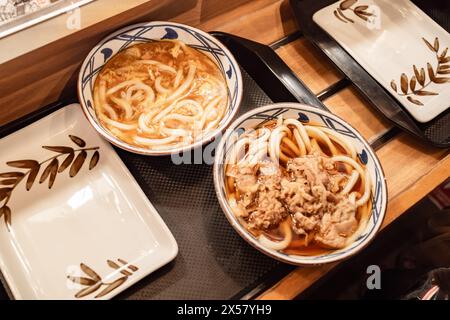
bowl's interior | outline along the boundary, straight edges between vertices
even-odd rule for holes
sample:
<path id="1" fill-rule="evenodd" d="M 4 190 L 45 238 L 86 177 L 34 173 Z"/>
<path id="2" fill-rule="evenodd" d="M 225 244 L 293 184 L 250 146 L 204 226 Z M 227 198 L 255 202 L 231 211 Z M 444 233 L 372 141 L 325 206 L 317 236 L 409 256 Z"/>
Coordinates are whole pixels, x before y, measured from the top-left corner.
<path id="1" fill-rule="evenodd" d="M 177 39 L 202 52 L 215 62 L 223 74 L 228 90 L 228 102 L 227 111 L 216 130 L 210 132 L 192 145 L 183 147 L 178 149 L 199 145 L 217 135 L 231 120 L 239 105 L 242 94 L 242 80 L 239 67 L 230 52 L 216 39 L 208 34 L 194 28 L 174 23 L 162 22 L 152 22 L 130 26 L 122 29 L 102 40 L 87 56 L 81 68 L 78 81 L 80 101 L 90 121 L 99 132 L 112 143 L 130 150 L 142 153 L 151 153 L 157 151 L 130 145 L 117 138 L 101 125 L 96 115 L 93 104 L 93 92 L 95 80 L 103 65 L 107 63 L 111 57 L 123 50 L 137 43 L 165 39 Z M 182 151 L 175 149 L 165 149 L 164 153 Z"/>
<path id="2" fill-rule="evenodd" d="M 378 229 L 382 221 L 386 207 L 386 188 L 382 169 L 372 149 L 356 130 L 339 118 L 331 114 L 313 107 L 287 103 L 281 103 L 256 109 L 244 115 L 231 124 L 229 132 L 221 143 L 217 155 L 214 175 L 218 196 L 225 213 L 232 224 L 244 238 L 257 248 L 280 260 L 296 264 L 318 264 L 338 260 L 351 255 L 367 244 Z M 326 254 L 314 256 L 293 256 L 263 247 L 259 243 L 237 220 L 227 202 L 225 186 L 225 162 L 234 144 L 231 140 L 231 131 L 237 130 L 241 131 L 253 129 L 265 121 L 275 119 L 281 115 L 285 118 L 293 118 L 305 123 L 314 123 L 332 129 L 347 138 L 356 148 L 359 158 L 368 170 L 372 184 L 373 205 L 371 217 L 364 232 L 357 238 L 355 242 L 345 248 Z"/>

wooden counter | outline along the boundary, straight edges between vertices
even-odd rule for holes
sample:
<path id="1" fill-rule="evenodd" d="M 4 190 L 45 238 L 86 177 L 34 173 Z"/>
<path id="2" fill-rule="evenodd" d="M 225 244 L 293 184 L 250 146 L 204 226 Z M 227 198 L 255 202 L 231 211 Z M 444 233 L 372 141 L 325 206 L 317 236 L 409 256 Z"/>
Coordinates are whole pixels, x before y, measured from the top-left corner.
<path id="1" fill-rule="evenodd" d="M 377 154 L 385 171 L 389 193 L 389 199 L 387 213 L 383 224 L 383 228 L 391 223 L 446 179 L 450 174 L 450 158 L 449 151 L 425 146 L 406 134 L 398 133 L 378 150 Z M 299 30 L 298 29 L 287 1 L 255 1 L 241 6 L 230 12 L 221 15 L 201 25 L 206 31 L 217 30 L 228 32 L 266 44 L 270 44 Z M 320 93 L 344 77 L 333 65 L 324 54 L 305 39 L 301 37 L 276 49 L 278 54 L 313 92 Z M 371 108 L 370 104 L 350 85 L 324 101 L 328 108 L 358 129 L 364 137 L 371 141 L 385 133 L 392 128 L 391 124 Z M 259 299 L 292 299 L 338 265 L 335 263 L 318 267 L 298 268 L 266 292 L 261 295 Z"/>
<path id="2" fill-rule="evenodd" d="M 71 90 L 75 72 L 81 62 L 80 58 L 105 34 L 125 24 L 151 18 L 160 20 L 162 16 L 155 16 L 150 6 L 151 1 L 133 1 L 139 9 L 131 8 L 134 16 L 124 13 L 108 19 L 106 24 L 95 24 L 79 32 L 80 46 L 69 51 L 65 46 L 69 41 L 68 37 L 64 37 L 55 42 L 16 58 L 0 67 L 0 103 L 4 111 L 6 105 L 11 107 L 0 117 L 0 125 L 55 100 L 64 94 L 65 90 Z M 389 204 L 383 227 L 387 226 L 426 195 L 450 175 L 450 156 L 448 150 L 437 149 L 422 145 L 406 134 L 394 132 L 391 138 L 376 151 L 385 171 L 389 193 Z M 222 31 L 231 33 L 263 43 L 270 44 L 298 31 L 287 1 L 262 0 L 254 1 L 228 1 L 225 6 L 221 1 L 190 1 L 185 11 L 171 17 L 166 14 L 163 18 L 194 25 L 206 31 Z M 311 89 L 314 93 L 319 93 L 339 81 L 342 77 L 341 73 L 329 62 L 327 57 L 301 36 L 275 49 L 278 54 Z M 391 130 L 391 124 L 374 111 L 368 102 L 351 86 L 347 86 L 324 101 L 328 108 L 357 128 L 369 141 L 373 140 Z M 298 268 L 258 298 L 264 299 L 292 299 L 335 267 L 336 263 L 318 267 Z M 40 59 L 47 59 L 49 67 L 45 74 L 39 74 L 36 66 L 31 63 Z M 43 93 L 30 94 L 40 87 L 44 78 L 48 90 Z M 55 48 L 60 50 L 53 56 Z M 25 96 L 29 101 L 23 102 Z"/>

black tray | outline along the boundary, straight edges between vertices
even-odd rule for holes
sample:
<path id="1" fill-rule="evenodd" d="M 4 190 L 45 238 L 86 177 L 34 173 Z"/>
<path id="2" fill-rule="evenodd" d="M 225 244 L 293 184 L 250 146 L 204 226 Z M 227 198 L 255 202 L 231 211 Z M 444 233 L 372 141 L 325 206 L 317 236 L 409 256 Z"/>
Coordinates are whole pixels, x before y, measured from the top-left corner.
<path id="1" fill-rule="evenodd" d="M 213 184 L 212 167 L 206 164 L 174 165 L 169 157 L 146 157 L 115 149 L 171 230 L 179 245 L 179 254 L 173 262 L 158 270 L 118 296 L 123 299 L 246 299 L 254 297 L 275 283 L 294 268 L 265 256 L 245 242 L 230 226 L 217 201 Z M 300 102 L 325 109 L 319 99 L 303 84 L 270 47 L 228 34 L 215 32 L 214 35 L 229 48 L 241 66 L 244 82 L 244 98 L 238 114 L 246 112 L 252 108 L 274 102 Z M 0 138 L 5 136 L 35 121 L 76 100 L 75 91 L 73 99 L 57 103 L 0 128 Z M 0 297 L 6 298 L 6 294 L 0 292 Z"/>
<path id="2" fill-rule="evenodd" d="M 375 108 L 398 127 L 411 134 L 423 141 L 434 146 L 446 148 L 450 147 L 450 108 L 445 111 L 437 117 L 426 123 L 417 122 L 397 101 L 397 100 L 363 69 L 340 45 L 313 21 L 312 17 L 315 12 L 337 1 L 335 0 L 290 0 L 294 13 L 303 34 L 328 56 L 331 60 L 362 93 L 371 103 Z M 445 29 L 450 31 L 450 2 L 445 0 L 414 0 L 413 2 Z"/>

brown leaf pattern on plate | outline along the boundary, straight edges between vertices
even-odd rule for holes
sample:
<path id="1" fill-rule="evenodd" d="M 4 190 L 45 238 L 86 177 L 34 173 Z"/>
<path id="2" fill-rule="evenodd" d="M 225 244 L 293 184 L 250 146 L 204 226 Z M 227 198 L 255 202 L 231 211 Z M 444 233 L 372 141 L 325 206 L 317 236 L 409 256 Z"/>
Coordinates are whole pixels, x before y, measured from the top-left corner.
<path id="1" fill-rule="evenodd" d="M 61 173 L 65 171 L 70 165 L 73 161 L 76 153 L 72 152 L 68 154 L 68 155 L 65 159 L 61 165 L 58 170 L 58 173 Z"/>
<path id="2" fill-rule="evenodd" d="M 415 105 L 423 106 L 423 103 L 420 101 L 415 99 L 410 96 L 408 96 L 407 99 L 408 100 L 412 103 L 417 104 Z"/>
<path id="3" fill-rule="evenodd" d="M 2 216 L 9 231 L 11 220 L 11 209 L 7 205 L 15 188 L 26 178 L 25 189 L 30 191 L 39 175 L 41 167 L 44 169 L 39 179 L 39 183 L 41 184 L 48 180 L 48 188 L 51 189 L 55 182 L 57 175 L 70 167 L 70 176 L 74 177 L 80 170 L 87 157 L 89 151 L 93 151 L 89 167 L 90 171 L 98 164 L 100 156 L 98 149 L 100 147 L 86 147 L 86 143 L 83 139 L 70 134 L 69 139 L 79 148 L 75 149 L 68 146 L 41 146 L 45 149 L 57 153 L 51 157 L 41 162 L 28 159 L 22 160 L 10 161 L 5 164 L 11 167 L 21 169 L 28 169 L 25 171 L 15 171 L 0 173 L 0 186 L 7 186 L 0 188 L 0 218 Z M 61 157 L 65 157 L 63 161 L 59 166 Z"/>
<path id="4" fill-rule="evenodd" d="M 0 173 L 0 179 L 3 178 L 20 178 L 24 176 L 24 173 L 20 172 L 8 172 L 4 173 Z"/>
<path id="5" fill-rule="evenodd" d="M 92 170 L 98 163 L 100 156 L 99 152 L 97 151 L 95 151 L 91 158 L 89 166 L 89 170 Z"/>
<path id="6" fill-rule="evenodd" d="M 408 91 L 408 78 L 404 72 L 401 76 L 401 89 L 404 94 L 406 94 Z"/>
<path id="7" fill-rule="evenodd" d="M 410 87 L 412 91 L 415 91 L 416 85 L 416 78 L 414 75 L 410 80 Z"/>
<path id="8" fill-rule="evenodd" d="M 10 185 L 14 185 L 16 183 L 17 179 L 6 179 L 4 180 L 0 180 L 0 185 L 6 185 L 6 186 Z"/>
<path id="9" fill-rule="evenodd" d="M 69 173 L 70 177 L 75 177 L 81 169 L 87 157 L 87 152 L 84 150 L 82 150 L 75 159 L 70 168 Z"/>
<path id="10" fill-rule="evenodd" d="M 60 146 L 43 146 L 42 148 L 49 150 L 54 152 L 67 154 L 70 153 L 74 152 L 74 149 L 70 147 Z"/>
<path id="11" fill-rule="evenodd" d="M 396 92 L 397 92 L 397 86 L 394 80 L 392 80 L 390 84 L 392 89 Z"/>
<path id="12" fill-rule="evenodd" d="M 336 10 L 338 17 L 339 15 L 340 20 L 344 21 L 345 23 L 349 22 L 354 23 L 354 20 L 353 20 L 345 15 L 343 11 L 339 8 L 337 8 Z"/>
<path id="13" fill-rule="evenodd" d="M 12 167 L 26 169 L 31 169 L 37 166 L 39 166 L 39 162 L 38 162 L 34 160 L 20 160 L 16 161 L 11 161 L 7 162 L 7 165 Z"/>
<path id="14" fill-rule="evenodd" d="M 7 187 L 9 188 L 0 188 L 0 201 L 2 201 L 10 196 L 11 192 L 14 189 Z"/>
<path id="15" fill-rule="evenodd" d="M 98 290 L 102 285 L 101 281 L 95 284 L 95 285 L 87 287 L 81 290 L 75 294 L 76 299 L 77 298 L 81 298 L 86 296 Z"/>
<path id="16" fill-rule="evenodd" d="M 425 85 L 426 77 L 424 68 L 421 68 L 420 75 L 419 82 L 422 86 L 423 87 Z"/>
<path id="17" fill-rule="evenodd" d="M 83 263 L 80 264 L 80 269 L 89 277 L 70 276 L 72 275 L 67 276 L 68 279 L 74 283 L 86 287 L 83 288 L 75 294 L 75 298 L 82 298 L 94 293 L 98 292 L 99 289 L 104 288 L 94 296 L 95 299 L 103 297 L 119 287 L 129 279 L 135 272 L 139 270 L 136 266 L 130 264 L 122 259 L 116 259 L 123 266 L 121 266 L 116 262 L 112 260 L 107 260 L 107 265 L 112 269 L 116 271 L 111 274 L 114 275 L 117 273 L 123 275 L 112 281 L 105 281 L 100 275 L 87 265 Z"/>
<path id="18" fill-rule="evenodd" d="M 128 278 L 127 276 L 124 276 L 107 285 L 106 288 L 102 290 L 99 294 L 95 296 L 95 298 L 99 298 L 104 296 L 112 291 L 124 283 Z"/>
<path id="19" fill-rule="evenodd" d="M 352 6 L 357 3 L 357 0 L 345 0 L 340 3 L 340 5 L 339 5 L 341 10 L 346 10 L 350 8 Z"/>
<path id="20" fill-rule="evenodd" d="M 83 263 L 81 263 L 80 266 L 81 270 L 87 275 L 91 277 L 92 279 L 96 281 L 100 281 L 101 279 L 101 277 L 92 269 L 88 266 Z"/>
<path id="21" fill-rule="evenodd" d="M 335 10 L 334 13 L 335 17 L 345 23 L 347 23 L 347 20 L 344 19 L 339 15 L 337 10 Z"/>
<path id="22" fill-rule="evenodd" d="M 56 164 L 56 169 L 58 166 L 58 162 L 57 158 L 54 158 L 44 170 L 39 181 L 40 185 L 41 184 L 48 178 L 50 174 L 53 169 L 53 168 Z"/>
<path id="23" fill-rule="evenodd" d="M 86 142 L 82 139 L 81 138 L 74 135 L 69 135 L 70 139 L 77 145 L 82 148 L 84 148 L 86 146 Z"/>
<path id="24" fill-rule="evenodd" d="M 68 279 L 75 283 L 77 283 L 86 286 L 91 286 L 99 282 L 95 280 L 90 278 L 82 277 L 78 277 L 68 276 Z"/>
<path id="25" fill-rule="evenodd" d="M 107 260 L 107 262 L 108 266 L 109 266 L 114 269 L 119 269 L 120 267 L 119 265 L 111 260 Z"/>
<path id="26" fill-rule="evenodd" d="M 374 14 L 368 11 L 369 7 L 368 5 L 360 5 L 353 8 L 354 5 L 357 4 L 358 0 L 345 0 L 340 2 L 339 6 L 333 11 L 334 16 L 341 21 L 345 23 L 355 23 L 355 21 L 346 15 L 346 11 L 352 12 L 357 17 L 362 20 L 367 22 L 370 17 L 374 17 Z"/>
<path id="27" fill-rule="evenodd" d="M 427 62 L 426 67 L 427 73 L 424 68 L 419 68 L 415 65 L 413 65 L 413 75 L 408 84 L 408 76 L 403 72 L 400 77 L 401 92 L 398 92 L 397 88 L 397 84 L 395 80 L 392 80 L 390 84 L 392 89 L 400 96 L 405 96 L 409 102 L 418 106 L 424 106 L 423 102 L 419 100 L 419 97 L 439 95 L 439 93 L 428 90 L 424 90 L 431 84 L 441 84 L 450 83 L 450 77 L 443 76 L 449 74 L 450 74 L 450 65 L 446 64 L 450 62 L 450 56 L 447 56 L 448 48 L 446 48 L 439 54 L 440 46 L 439 38 L 435 37 L 433 44 L 425 38 L 421 38 L 428 48 L 428 49 L 435 53 L 437 62 L 437 66 L 434 68 L 431 62 Z M 417 82 L 421 86 L 417 87 Z"/>

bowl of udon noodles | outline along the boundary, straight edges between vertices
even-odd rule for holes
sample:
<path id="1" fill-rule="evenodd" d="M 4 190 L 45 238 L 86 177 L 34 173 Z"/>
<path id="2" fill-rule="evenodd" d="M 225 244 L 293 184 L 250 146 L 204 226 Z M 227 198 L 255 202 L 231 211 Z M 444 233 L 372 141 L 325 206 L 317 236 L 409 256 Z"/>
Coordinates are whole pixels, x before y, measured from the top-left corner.
<path id="1" fill-rule="evenodd" d="M 292 103 L 280 103 L 253 109 L 233 122 L 218 145 L 214 166 L 214 183 L 219 202 L 227 218 L 238 234 L 253 246 L 267 255 L 284 262 L 296 265 L 318 265 L 344 259 L 354 254 L 366 246 L 378 231 L 384 218 L 387 202 L 387 191 L 383 170 L 374 152 L 364 138 L 345 121 L 329 112 L 310 106 Z"/>
<path id="2" fill-rule="evenodd" d="M 166 155 L 188 151 L 212 140 L 228 126 L 237 111 L 242 98 L 242 76 L 238 65 L 231 53 L 214 37 L 198 29 L 177 23 L 155 21 L 128 26 L 108 36 L 92 49 L 82 64 L 78 81 L 78 93 L 81 106 L 88 120 L 101 135 L 116 146 L 131 152 L 147 155 Z"/>

